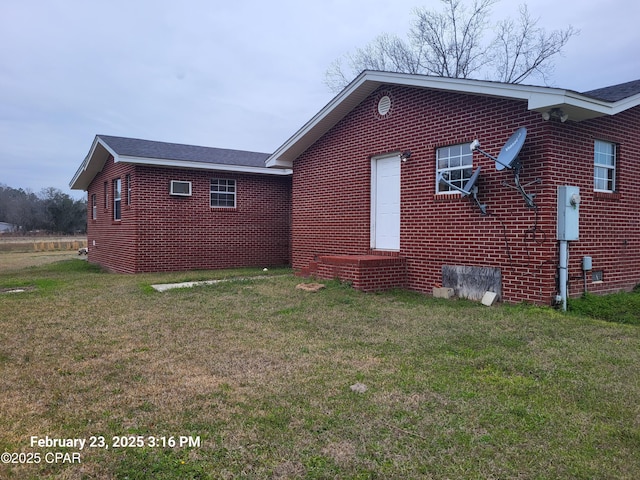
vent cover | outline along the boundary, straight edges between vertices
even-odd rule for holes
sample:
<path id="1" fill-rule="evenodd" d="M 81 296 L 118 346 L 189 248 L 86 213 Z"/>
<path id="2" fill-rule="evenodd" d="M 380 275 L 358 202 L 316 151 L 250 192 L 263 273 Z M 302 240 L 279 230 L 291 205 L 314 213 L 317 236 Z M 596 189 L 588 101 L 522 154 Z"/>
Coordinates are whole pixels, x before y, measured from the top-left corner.
<path id="1" fill-rule="evenodd" d="M 383 95 L 385 96 L 381 97 L 378 103 L 378 107 L 377 107 L 379 115 L 384 116 L 390 111 L 391 107 L 391 98 L 387 95 Z"/>

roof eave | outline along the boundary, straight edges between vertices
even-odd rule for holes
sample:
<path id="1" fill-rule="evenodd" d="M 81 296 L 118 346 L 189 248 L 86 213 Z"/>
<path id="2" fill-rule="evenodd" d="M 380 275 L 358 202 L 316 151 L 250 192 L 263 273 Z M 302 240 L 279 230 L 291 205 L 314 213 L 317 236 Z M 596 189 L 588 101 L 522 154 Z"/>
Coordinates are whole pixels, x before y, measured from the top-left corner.
<path id="1" fill-rule="evenodd" d="M 285 168 L 273 168 L 209 163 L 201 162 L 139 157 L 118 155 L 98 134 L 94 139 L 89 152 L 69 183 L 70 188 L 74 190 L 87 190 L 90 184 L 98 173 L 102 170 L 109 156 L 113 157 L 115 163 L 122 163 L 170 168 L 179 168 L 254 174 L 274 176 L 284 176 L 291 175 L 292 171 Z"/>
<path id="2" fill-rule="evenodd" d="M 279 169 L 241 165 L 236 165 L 209 163 L 203 162 L 140 157 L 126 156 L 121 155 L 113 157 L 115 162 L 139 165 L 145 165 L 157 167 L 170 168 L 191 169 L 213 171 L 218 171 L 267 175 L 276 176 L 285 176 L 293 174 L 291 170 L 279 168 Z"/>
<path id="3" fill-rule="evenodd" d="M 540 95 L 529 100 L 529 110 L 536 111 L 542 113 L 546 112 L 554 108 L 560 108 L 574 121 L 583 121 L 609 115 L 615 115 L 628 109 L 640 105 L 640 94 L 614 102 L 598 99 L 574 92 L 570 91 L 566 91 L 553 95 Z"/>
<path id="4" fill-rule="evenodd" d="M 93 179 L 103 168 L 109 156 L 116 156 L 115 152 L 97 135 L 93 142 L 89 152 L 76 172 L 74 176 L 69 183 L 70 188 L 74 190 L 86 190 Z"/>
<path id="5" fill-rule="evenodd" d="M 293 160 L 299 156 L 310 145 L 316 141 L 360 103 L 381 84 L 371 80 L 363 72 L 346 87 L 280 147 L 266 159 L 266 167 L 292 168 Z"/>
<path id="6" fill-rule="evenodd" d="M 364 71 L 270 156 L 266 162 L 266 166 L 284 166 L 288 168 L 292 168 L 293 161 L 311 145 L 379 87 L 386 84 L 439 90 L 525 100 L 529 100 L 532 94 L 544 91 L 545 87 L 524 87 L 520 85 L 464 79 L 457 79 L 442 77 L 434 77 L 400 73 L 373 71 Z"/>
<path id="7" fill-rule="evenodd" d="M 606 115 L 613 115 L 634 106 L 640 105 L 640 94 L 614 103 L 592 98 L 570 90 L 468 79 L 459 79 L 387 72 L 364 71 L 299 130 L 274 152 L 265 162 L 268 167 L 276 166 L 292 168 L 294 160 L 368 96 L 380 86 L 385 84 L 502 98 L 527 101 L 527 109 L 543 113 L 555 108 L 562 108 L 573 121 L 581 121 Z"/>

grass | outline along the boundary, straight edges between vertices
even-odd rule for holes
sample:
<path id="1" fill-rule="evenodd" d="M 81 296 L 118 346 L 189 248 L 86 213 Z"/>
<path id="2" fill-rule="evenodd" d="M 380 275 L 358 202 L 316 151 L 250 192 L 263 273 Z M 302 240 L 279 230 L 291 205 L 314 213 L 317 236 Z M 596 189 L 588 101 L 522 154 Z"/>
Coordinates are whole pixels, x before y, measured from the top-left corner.
<path id="1" fill-rule="evenodd" d="M 158 293 L 148 288 L 149 284 L 261 274 L 259 270 L 136 275 L 107 274 L 81 260 L 71 260 L 0 273 L 0 288 L 30 285 L 35 287 L 21 294 L 0 294 L 0 452 L 50 452 L 56 449 L 29 446 L 30 435 L 71 438 L 142 436 L 147 446 L 123 448 L 84 448 L 81 464 L 0 465 L 0 478 L 83 478 L 314 479 L 501 478 L 546 479 L 637 478 L 640 471 L 640 330 L 635 326 L 603 322 L 584 316 L 524 305 L 487 308 L 472 302 L 439 300 L 406 291 L 364 295 L 334 281 L 315 294 L 294 289 L 300 278 L 279 274 L 266 281 L 232 281 L 209 286 Z M 167 446 L 166 438 L 199 438 L 199 446 Z M 165 438 L 165 446 L 149 446 L 150 437 Z M 355 382 L 367 385 L 363 394 L 350 390 Z"/>
<path id="2" fill-rule="evenodd" d="M 635 325 L 640 325 L 640 288 L 636 287 L 631 293 L 624 293 L 624 292 L 600 296 L 589 293 L 588 292 L 578 299 L 571 300 L 569 303 L 569 309 L 574 312 L 590 317 L 612 322 Z"/>

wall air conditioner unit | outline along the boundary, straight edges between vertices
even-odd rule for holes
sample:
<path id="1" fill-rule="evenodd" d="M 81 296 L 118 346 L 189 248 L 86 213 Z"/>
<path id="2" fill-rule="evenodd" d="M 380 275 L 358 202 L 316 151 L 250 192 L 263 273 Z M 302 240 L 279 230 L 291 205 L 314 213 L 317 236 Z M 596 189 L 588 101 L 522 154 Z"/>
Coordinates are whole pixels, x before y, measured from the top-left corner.
<path id="1" fill-rule="evenodd" d="M 188 181 L 183 181 L 171 180 L 170 185 L 170 195 L 181 196 L 192 196 L 192 182 Z"/>

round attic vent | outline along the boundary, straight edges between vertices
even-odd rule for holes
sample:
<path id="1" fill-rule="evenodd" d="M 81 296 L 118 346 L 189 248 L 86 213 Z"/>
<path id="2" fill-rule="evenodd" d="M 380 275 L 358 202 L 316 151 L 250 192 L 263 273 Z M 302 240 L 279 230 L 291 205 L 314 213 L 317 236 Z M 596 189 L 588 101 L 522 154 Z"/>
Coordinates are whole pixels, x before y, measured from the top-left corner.
<path id="1" fill-rule="evenodd" d="M 391 105 L 391 98 L 387 95 L 383 95 L 380 99 L 378 103 L 378 107 L 377 107 L 379 115 L 384 116 L 390 111 Z"/>

